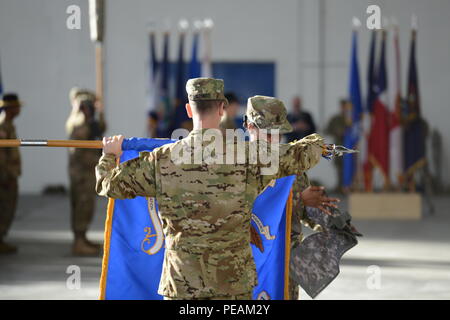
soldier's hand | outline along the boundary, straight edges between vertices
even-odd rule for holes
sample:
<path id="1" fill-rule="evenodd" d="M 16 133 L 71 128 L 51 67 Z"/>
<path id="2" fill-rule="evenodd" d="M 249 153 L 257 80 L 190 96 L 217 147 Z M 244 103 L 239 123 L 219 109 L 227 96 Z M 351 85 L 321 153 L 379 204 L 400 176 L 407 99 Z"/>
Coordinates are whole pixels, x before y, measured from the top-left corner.
<path id="1" fill-rule="evenodd" d="M 322 147 L 322 156 L 328 159 L 330 159 L 334 154 L 334 145 L 332 144 L 324 144 Z"/>
<path id="2" fill-rule="evenodd" d="M 328 208 L 337 208 L 336 202 L 337 203 L 341 201 L 337 198 L 328 197 L 324 195 L 324 186 L 310 186 L 303 191 L 301 195 L 304 205 L 310 207 L 317 208 L 323 211 L 327 214 L 332 215 Z"/>
<path id="3" fill-rule="evenodd" d="M 118 136 L 108 137 L 104 137 L 103 140 L 103 150 L 104 154 L 111 154 L 115 155 L 116 159 L 120 157 L 122 153 L 122 144 L 124 137 L 125 136 L 120 135 Z"/>

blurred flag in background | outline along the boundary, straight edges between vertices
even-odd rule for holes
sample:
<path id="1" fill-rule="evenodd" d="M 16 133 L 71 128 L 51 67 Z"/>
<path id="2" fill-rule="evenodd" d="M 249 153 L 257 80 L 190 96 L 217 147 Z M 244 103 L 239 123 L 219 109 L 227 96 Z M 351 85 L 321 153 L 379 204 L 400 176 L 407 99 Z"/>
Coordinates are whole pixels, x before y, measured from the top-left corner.
<path id="1" fill-rule="evenodd" d="M 357 38 L 358 34 L 356 30 L 354 30 L 352 36 L 352 44 L 350 66 L 349 89 L 349 94 L 352 107 L 351 112 L 351 122 L 346 129 L 344 137 L 344 146 L 351 149 L 355 149 L 361 134 L 361 126 L 362 108 L 360 86 L 359 71 L 357 51 Z M 356 155 L 344 155 L 343 164 L 343 181 L 344 187 L 349 187 L 352 185 L 358 169 Z"/>
<path id="2" fill-rule="evenodd" d="M 387 77 L 386 62 L 386 31 L 382 29 L 382 36 L 380 56 L 376 78 L 376 95 L 373 106 L 373 113 L 371 131 L 369 139 L 369 160 L 373 168 L 373 182 L 376 187 L 387 187 L 389 183 L 389 125 L 390 117 L 388 109 Z"/>
<path id="3" fill-rule="evenodd" d="M 420 99 L 418 79 L 416 60 L 416 40 L 417 30 L 413 29 L 411 36 L 410 53 L 408 74 L 407 97 L 405 114 L 404 141 L 404 167 L 407 181 L 412 184 L 414 173 L 425 165 L 425 145 L 426 125 L 421 117 L 420 104 Z"/>
<path id="4" fill-rule="evenodd" d="M 390 114 L 390 137 L 389 141 L 390 153 L 389 151 L 390 157 L 389 162 L 390 166 L 389 170 L 390 174 L 390 181 L 393 186 L 400 187 L 402 183 L 403 169 L 403 142 L 401 120 L 402 105 L 401 88 L 401 63 L 400 59 L 399 36 L 398 26 L 395 26 L 393 36 L 395 64 L 393 81 L 389 81 L 390 85 L 390 93 L 392 94 Z"/>

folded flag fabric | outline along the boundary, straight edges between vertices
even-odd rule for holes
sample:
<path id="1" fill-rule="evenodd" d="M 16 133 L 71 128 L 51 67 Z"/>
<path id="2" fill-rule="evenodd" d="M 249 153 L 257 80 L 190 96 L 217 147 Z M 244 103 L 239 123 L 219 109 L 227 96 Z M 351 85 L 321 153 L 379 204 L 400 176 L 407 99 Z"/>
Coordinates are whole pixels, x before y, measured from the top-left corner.
<path id="1" fill-rule="evenodd" d="M 157 293 L 162 268 L 164 253 L 164 236 L 158 214 L 157 201 L 153 198 L 138 197 L 134 199 L 120 200 L 109 199 L 107 217 L 105 225 L 105 242 L 100 285 L 100 299 L 113 300 L 142 300 L 146 299 L 159 300 L 164 298 Z M 256 200 L 252 212 L 252 226 L 257 232 L 261 240 L 258 246 L 252 245 L 253 254 L 258 274 L 258 285 L 254 288 L 253 299 L 288 299 L 287 293 L 290 251 L 289 235 L 290 233 L 291 199 L 290 195 L 295 176 L 290 176 L 272 182 Z M 154 139 L 135 138 L 125 140 L 122 147 L 124 151 L 119 161 L 123 162 L 138 157 L 140 151 L 150 151 L 165 144 L 175 142 L 167 139 Z"/>

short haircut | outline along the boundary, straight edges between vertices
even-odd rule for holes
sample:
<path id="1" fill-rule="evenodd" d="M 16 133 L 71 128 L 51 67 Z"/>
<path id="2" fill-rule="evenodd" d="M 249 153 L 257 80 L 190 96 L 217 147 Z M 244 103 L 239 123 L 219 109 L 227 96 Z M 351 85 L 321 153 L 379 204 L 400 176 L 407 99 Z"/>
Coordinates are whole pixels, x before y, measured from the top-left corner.
<path id="1" fill-rule="evenodd" d="M 226 97 L 229 103 L 230 104 L 235 103 L 239 103 L 239 101 L 236 95 L 232 92 L 227 92 L 226 94 L 225 92 L 225 97 Z"/>
<path id="2" fill-rule="evenodd" d="M 94 109 L 95 103 L 94 105 L 94 101 L 90 100 L 82 100 L 80 103 L 80 107 L 84 107 L 90 109 Z"/>
<path id="3" fill-rule="evenodd" d="M 153 111 L 149 111 L 148 114 L 148 118 L 152 119 L 153 120 L 157 121 L 159 120 L 159 116 L 158 116 L 157 112 Z"/>
<path id="4" fill-rule="evenodd" d="M 341 98 L 340 101 L 339 100 L 341 106 L 349 102 L 350 101 L 346 98 Z"/>
<path id="5" fill-rule="evenodd" d="M 203 114 L 209 113 L 210 112 L 220 107 L 220 104 L 224 102 L 223 100 L 197 100 L 195 101 L 189 101 L 189 103 L 192 107 L 196 109 L 198 113 Z"/>

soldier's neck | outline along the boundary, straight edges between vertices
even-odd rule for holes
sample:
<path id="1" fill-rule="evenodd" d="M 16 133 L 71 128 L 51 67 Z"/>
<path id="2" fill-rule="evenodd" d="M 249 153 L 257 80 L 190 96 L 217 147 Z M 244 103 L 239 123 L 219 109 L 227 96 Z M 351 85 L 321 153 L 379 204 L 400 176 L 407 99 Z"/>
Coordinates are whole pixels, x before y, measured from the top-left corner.
<path id="1" fill-rule="evenodd" d="M 221 123 L 215 119 L 214 117 L 214 119 L 206 117 L 204 118 L 194 118 L 193 121 L 193 130 L 206 129 L 220 129 L 219 123 Z"/>

